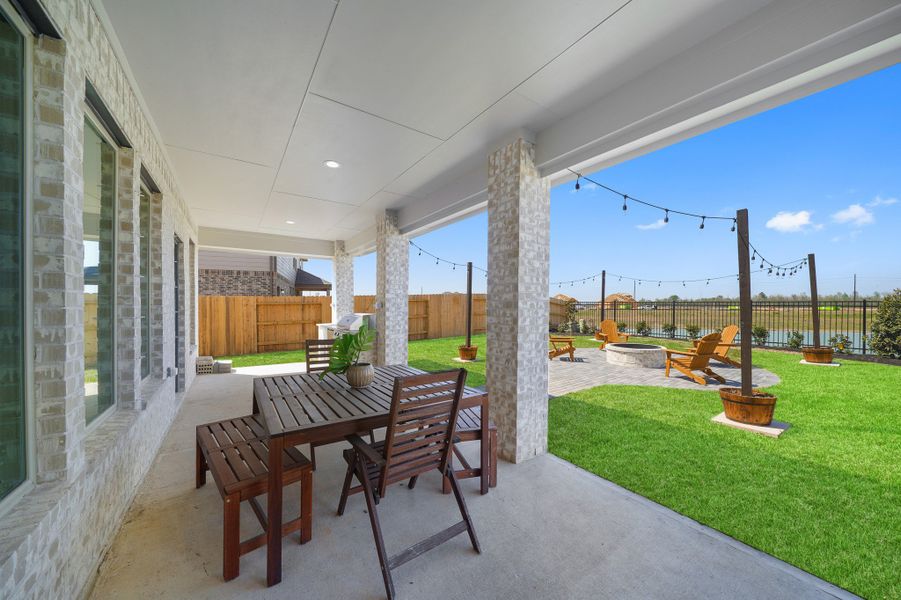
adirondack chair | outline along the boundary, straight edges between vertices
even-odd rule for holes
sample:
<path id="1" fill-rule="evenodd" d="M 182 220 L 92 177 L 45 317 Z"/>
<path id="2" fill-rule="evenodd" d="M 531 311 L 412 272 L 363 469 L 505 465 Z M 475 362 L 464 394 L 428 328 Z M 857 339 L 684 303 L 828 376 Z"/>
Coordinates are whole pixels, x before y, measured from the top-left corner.
<path id="1" fill-rule="evenodd" d="M 729 325 L 724 327 L 721 333 L 721 341 L 716 347 L 713 359 L 721 363 L 741 368 L 740 362 L 728 356 L 729 349 L 740 346 L 733 343 L 739 331 L 739 327 L 735 325 Z M 699 340 L 694 340 L 693 344 L 697 347 Z"/>
<path id="2" fill-rule="evenodd" d="M 548 358 L 551 359 L 569 353 L 570 361 L 574 361 L 574 353 L 575 349 L 573 337 L 566 337 L 554 336 L 550 338 L 550 342 L 552 349 L 548 351 Z"/>
<path id="3" fill-rule="evenodd" d="M 721 339 L 721 335 L 718 331 L 702 337 L 694 350 L 666 350 L 666 357 L 665 376 L 669 377 L 670 369 L 674 368 L 700 385 L 707 385 L 707 381 L 704 376 L 696 374 L 695 371 L 699 371 L 721 383 L 726 383 L 725 379 L 711 370 L 708 365 L 710 360 L 717 357 L 714 353 Z"/>
<path id="4" fill-rule="evenodd" d="M 601 342 L 598 350 L 603 350 L 607 343 L 621 343 L 628 342 L 629 336 L 630 335 L 619 332 L 615 321 L 607 319 L 603 321 L 600 326 L 600 330 L 596 334 L 596 339 Z"/>

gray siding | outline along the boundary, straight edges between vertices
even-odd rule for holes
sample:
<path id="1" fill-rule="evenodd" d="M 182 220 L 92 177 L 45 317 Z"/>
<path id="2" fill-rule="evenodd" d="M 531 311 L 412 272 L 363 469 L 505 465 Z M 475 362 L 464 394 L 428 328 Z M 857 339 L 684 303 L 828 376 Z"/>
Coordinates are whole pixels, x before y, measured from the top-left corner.
<path id="1" fill-rule="evenodd" d="M 271 257 L 262 254 L 244 253 L 216 250 L 200 249 L 198 259 L 199 269 L 204 270 L 262 271 L 271 273 Z"/>

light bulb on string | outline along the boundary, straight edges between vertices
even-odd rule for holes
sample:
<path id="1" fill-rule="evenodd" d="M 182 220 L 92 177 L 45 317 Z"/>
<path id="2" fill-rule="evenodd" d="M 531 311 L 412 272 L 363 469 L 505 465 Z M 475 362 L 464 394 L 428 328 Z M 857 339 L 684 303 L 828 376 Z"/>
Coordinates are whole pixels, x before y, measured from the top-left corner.
<path id="1" fill-rule="evenodd" d="M 577 179 L 575 185 L 575 190 L 578 191 L 580 190 L 580 177 L 577 177 Z"/>
<path id="2" fill-rule="evenodd" d="M 732 225 L 730 230 L 731 232 L 735 232 L 736 230 L 736 223 L 734 219 L 733 220 Z"/>
<path id="3" fill-rule="evenodd" d="M 623 205 L 622 209 L 624 212 L 628 210 L 627 201 L 629 196 L 624 194 L 623 197 Z"/>
<path id="4" fill-rule="evenodd" d="M 666 209 L 665 210 L 664 222 L 665 224 L 669 222 L 669 211 L 670 210 Z"/>
<path id="5" fill-rule="evenodd" d="M 705 224 L 706 216 L 703 216 L 702 215 L 700 224 L 699 229 L 703 230 L 705 226 Z"/>

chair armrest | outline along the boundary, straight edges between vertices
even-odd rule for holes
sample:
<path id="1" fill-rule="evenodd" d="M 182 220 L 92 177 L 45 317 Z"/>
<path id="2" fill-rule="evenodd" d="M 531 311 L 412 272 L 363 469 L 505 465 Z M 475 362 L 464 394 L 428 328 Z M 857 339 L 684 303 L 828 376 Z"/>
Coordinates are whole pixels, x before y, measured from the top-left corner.
<path id="1" fill-rule="evenodd" d="M 362 454 L 370 462 L 379 466 L 383 466 L 385 463 L 385 458 L 356 434 L 352 434 L 345 437 L 345 438 L 355 450 Z"/>
<path id="2" fill-rule="evenodd" d="M 674 354 L 684 355 L 688 356 L 692 356 L 696 355 L 696 352 L 692 350 L 687 350 L 681 351 L 683 350 L 666 349 L 666 353 L 668 356 Z"/>

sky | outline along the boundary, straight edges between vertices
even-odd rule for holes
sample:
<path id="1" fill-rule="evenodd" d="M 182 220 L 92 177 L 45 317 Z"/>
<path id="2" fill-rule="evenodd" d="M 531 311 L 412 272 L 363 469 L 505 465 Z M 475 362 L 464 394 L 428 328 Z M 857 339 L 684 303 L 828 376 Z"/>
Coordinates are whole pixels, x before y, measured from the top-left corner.
<path id="1" fill-rule="evenodd" d="M 901 64 L 877 72 L 589 175 L 595 180 L 634 197 L 664 206 L 705 215 L 733 216 L 738 208 L 748 208 L 751 242 L 770 261 L 781 264 L 815 252 L 820 293 L 851 292 L 853 275 L 857 273 L 859 293 L 885 292 L 901 286 L 901 100 Z M 657 284 L 656 280 L 703 279 L 737 273 L 737 243 L 729 221 L 708 221 L 701 231 L 698 219 L 674 216 L 664 225 L 661 212 L 634 204 L 624 213 L 621 198 L 583 181 L 577 193 L 572 182 L 555 186 L 551 192 L 551 295 L 561 292 L 586 301 L 600 298 L 599 280 L 559 286 L 552 282 L 582 278 L 604 270 L 645 280 L 636 290 L 639 297 L 656 298 L 676 294 L 684 298 L 738 295 L 734 277 L 712 282 Z M 427 251 L 451 261 L 487 266 L 487 213 L 482 213 L 413 239 Z M 440 264 L 412 249 L 410 259 L 410 294 L 465 290 L 465 270 Z M 777 280 L 762 273 L 752 278 L 752 293 L 807 293 L 807 272 Z M 375 293 L 375 253 L 354 259 L 356 294 Z M 607 293 L 633 291 L 633 282 L 608 276 Z M 314 260 L 307 269 L 331 280 L 331 261 Z M 484 293 L 486 278 L 476 273 L 473 290 Z"/>

